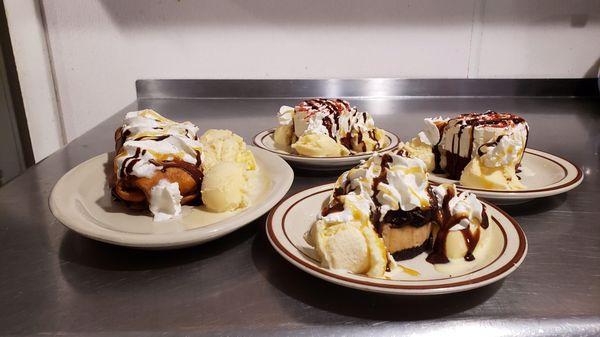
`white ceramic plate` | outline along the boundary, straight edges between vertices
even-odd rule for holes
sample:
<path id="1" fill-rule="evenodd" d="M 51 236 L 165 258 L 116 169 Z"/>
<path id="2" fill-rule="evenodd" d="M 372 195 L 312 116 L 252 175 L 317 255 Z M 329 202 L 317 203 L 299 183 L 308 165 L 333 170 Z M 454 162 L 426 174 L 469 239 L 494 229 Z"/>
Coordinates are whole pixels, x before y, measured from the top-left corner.
<path id="1" fill-rule="evenodd" d="M 261 132 L 254 137 L 254 144 L 261 148 L 276 154 L 280 156 L 293 166 L 299 168 L 325 170 L 339 170 L 352 167 L 360 163 L 361 160 L 368 159 L 372 154 L 372 152 L 347 156 L 333 157 L 309 157 L 296 154 L 276 148 L 273 137 L 275 128 Z M 397 147 L 399 140 L 397 136 L 391 132 L 385 131 L 387 141 L 387 145 L 382 149 L 375 152 L 385 152 Z"/>
<path id="2" fill-rule="evenodd" d="M 522 179 L 520 180 L 527 188 L 523 190 L 511 191 L 493 190 L 465 187 L 461 185 L 458 181 L 445 178 L 441 176 L 431 173 L 428 179 L 436 183 L 455 183 L 458 189 L 475 193 L 477 196 L 498 204 L 513 204 L 525 202 L 532 199 L 560 194 L 568 191 L 578 186 L 583 181 L 583 175 L 581 169 L 567 160 L 538 150 L 530 149 L 526 149 L 521 165 L 522 172 L 518 174 Z"/>
<path id="3" fill-rule="evenodd" d="M 527 242 L 524 233 L 516 221 L 495 206 L 485 203 L 490 220 L 491 238 L 488 257 L 481 259 L 477 259 L 471 262 L 458 263 L 458 268 L 452 271 L 453 275 L 439 271 L 431 264 L 425 261 L 426 252 L 410 260 L 398 262 L 403 266 L 417 271 L 421 274 L 415 277 L 405 273 L 400 273 L 391 279 L 381 279 L 326 269 L 320 266 L 314 249 L 304 241 L 304 235 L 310 228 L 325 201 L 330 195 L 334 184 L 327 184 L 304 190 L 284 200 L 270 212 L 266 226 L 268 237 L 274 248 L 286 259 L 297 267 L 317 277 L 336 284 L 367 291 L 404 295 L 426 295 L 459 292 L 477 288 L 497 281 L 509 275 L 521 264 L 527 252 Z"/>
<path id="4" fill-rule="evenodd" d="M 200 207 L 183 206 L 182 216 L 178 219 L 159 222 L 154 222 L 150 211 L 130 211 L 123 204 L 113 201 L 107 182 L 107 172 L 113 168 L 110 154 L 103 154 L 90 159 L 69 171 L 54 186 L 49 201 L 51 210 L 55 217 L 70 229 L 90 238 L 114 244 L 135 247 L 162 249 L 195 245 L 219 238 L 249 223 L 269 211 L 288 191 L 293 181 L 294 175 L 289 165 L 277 156 L 266 151 L 249 146 L 255 157 L 259 169 L 252 178 L 254 186 L 250 206 L 239 211 L 220 213 L 214 213 Z"/>

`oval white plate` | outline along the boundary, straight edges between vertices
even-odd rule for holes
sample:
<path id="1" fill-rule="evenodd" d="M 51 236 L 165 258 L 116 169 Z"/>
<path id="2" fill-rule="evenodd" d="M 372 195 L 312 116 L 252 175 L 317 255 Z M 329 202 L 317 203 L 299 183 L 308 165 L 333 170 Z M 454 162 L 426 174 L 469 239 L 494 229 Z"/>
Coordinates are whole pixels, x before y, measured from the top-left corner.
<path id="1" fill-rule="evenodd" d="M 308 157 L 295 154 L 276 148 L 273 137 L 275 128 L 261 132 L 254 137 L 254 144 L 259 147 L 268 151 L 275 153 L 280 156 L 295 167 L 307 169 L 332 170 L 338 170 L 352 167 L 360 163 L 361 160 L 368 159 L 374 152 L 346 156 L 334 157 Z M 391 132 L 385 131 L 386 137 L 388 142 L 386 147 L 375 152 L 383 152 L 388 151 L 394 148 L 399 144 L 399 140 L 397 136 Z"/>
<path id="2" fill-rule="evenodd" d="M 103 154 L 90 159 L 80 164 L 68 172 L 57 182 L 52 191 L 49 202 L 51 210 L 55 217 L 67 227 L 87 237 L 101 241 L 119 245 L 146 248 L 171 248 L 195 245 L 219 238 L 253 221 L 271 209 L 288 192 L 294 177 L 291 167 L 277 156 L 266 151 L 249 146 L 255 157 L 259 169 L 253 179 L 256 193 L 251 194 L 251 206 L 239 211 L 220 213 L 209 212 L 201 207 L 183 206 L 182 216 L 177 219 L 160 222 L 155 222 L 150 212 L 129 210 L 122 204 L 112 200 L 107 182 L 107 172 L 112 169 L 112 161 L 109 154 Z"/>
<path id="3" fill-rule="evenodd" d="M 432 265 L 425 261 L 425 252 L 410 260 L 402 261 L 398 264 L 418 271 L 420 275 L 415 277 L 404 273 L 393 279 L 382 279 L 331 270 L 321 267 L 312 248 L 304 241 L 304 235 L 310 228 L 320 210 L 323 203 L 330 195 L 334 184 L 327 184 L 304 190 L 284 200 L 269 213 L 266 226 L 268 237 L 274 248 L 286 259 L 297 267 L 317 277 L 336 284 L 367 291 L 404 295 L 426 295 L 459 292 L 477 288 L 497 281 L 509 275 L 521 264 L 527 252 L 527 241 L 524 233 L 516 221 L 495 206 L 486 203 L 494 241 L 489 254 L 485 259 L 461 264 L 461 271 L 452 276 L 438 271 Z"/>
<path id="4" fill-rule="evenodd" d="M 475 193 L 479 197 L 484 198 L 497 204 L 513 204 L 525 202 L 532 199 L 560 194 L 568 191 L 578 186 L 583 181 L 583 174 L 580 168 L 567 160 L 538 150 L 530 149 L 526 149 L 522 162 L 522 172 L 518 174 L 522 178 L 521 181 L 527 188 L 523 190 L 510 191 L 481 189 L 462 186 L 457 180 L 448 179 L 430 172 L 429 180 L 438 183 L 452 183 L 456 184 L 458 189 Z"/>

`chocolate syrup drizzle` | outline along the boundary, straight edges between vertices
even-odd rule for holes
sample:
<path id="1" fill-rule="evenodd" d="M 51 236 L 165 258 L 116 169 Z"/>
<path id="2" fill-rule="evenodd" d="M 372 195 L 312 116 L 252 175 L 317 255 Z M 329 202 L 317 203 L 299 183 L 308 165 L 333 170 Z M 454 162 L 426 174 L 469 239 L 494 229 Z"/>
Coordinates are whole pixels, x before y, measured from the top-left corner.
<path id="1" fill-rule="evenodd" d="M 452 120 L 460 120 L 459 132 L 453 136 L 452 140 L 451 151 L 443 150 L 446 160 L 446 168 L 442 170 L 436 156 L 436 168 L 434 172 L 438 173 L 443 172 L 448 173 L 450 179 L 459 179 L 464 169 L 470 161 L 472 157 L 474 142 L 474 131 L 477 126 L 484 126 L 502 128 L 516 125 L 526 122 L 522 117 L 508 113 L 499 113 L 489 110 L 482 114 L 472 113 L 462 114 Z M 467 126 L 471 126 L 469 134 L 469 149 L 466 157 L 461 156 L 459 153 L 462 135 L 464 130 Z M 439 151 L 438 146 L 434 146 L 434 154 Z M 527 126 L 527 139 L 529 135 L 529 129 Z M 525 148 L 528 145 L 526 140 Z M 518 165 L 520 164 L 520 159 Z"/>
<path id="2" fill-rule="evenodd" d="M 149 160 L 149 163 L 161 168 L 161 172 L 165 172 L 169 168 L 178 168 L 185 171 L 195 182 L 195 189 L 185 195 L 197 195 L 197 197 L 187 204 L 198 205 L 202 203 L 201 192 L 201 186 L 203 178 L 203 173 L 201 169 L 201 151 L 195 150 L 196 165 L 177 159 L 161 161 Z M 118 174 L 119 179 L 114 178 L 115 182 L 111 188 L 113 196 L 122 201 L 127 202 L 126 200 L 123 200 L 115 190 L 116 184 L 120 184 L 128 190 L 138 190 L 132 182 L 138 177 L 131 176 L 134 167 L 146 153 L 146 149 L 137 148 L 134 154 L 124 159 Z M 123 132 L 120 127 L 115 133 L 116 147 L 116 153 L 120 152 L 123 145 L 130 135 L 130 130 Z M 134 138 L 135 141 L 146 140 L 160 141 L 169 137 L 169 135 L 142 136 Z M 186 137 L 197 140 L 197 136 L 190 137 L 186 129 Z"/>
<path id="3" fill-rule="evenodd" d="M 426 259 L 430 263 L 435 264 L 448 263 L 449 261 L 446 252 L 446 240 L 451 228 L 467 217 L 463 215 L 458 216 L 450 214 L 449 202 L 455 195 L 454 190 L 448 189 L 442 201 L 442 207 L 437 206 L 439 201 L 434 194 L 430 194 L 432 198 L 433 203 L 436 213 L 436 222 L 439 227 L 433 243 L 432 251 Z M 467 251 L 463 258 L 467 261 L 471 261 L 475 259 L 473 252 L 479 241 L 480 235 L 480 229 L 478 226 L 474 234 L 471 232 L 469 226 L 467 228 L 460 230 L 466 243 Z M 489 222 L 485 206 L 483 204 L 481 228 L 488 229 Z"/>
<path id="4" fill-rule="evenodd" d="M 495 140 L 482 144 L 477 150 L 477 152 L 479 157 L 483 156 L 486 152 L 483 151 L 484 148 L 490 147 L 494 147 L 498 145 L 498 144 L 504 136 L 505 135 L 499 135 Z"/>
<path id="5" fill-rule="evenodd" d="M 365 112 L 360 112 L 355 108 L 351 108 L 347 101 L 340 99 L 333 99 L 317 98 L 301 102 L 296 108 L 296 110 L 308 110 L 308 116 L 311 116 L 319 111 L 324 112 L 327 116 L 321 121 L 328 131 L 328 136 L 336 140 L 337 131 L 340 129 L 340 116 L 344 114 L 351 114 L 354 116 L 358 116 L 358 119 L 362 118 L 364 124 L 366 123 L 368 114 Z M 348 149 L 353 151 L 352 140 L 352 134 L 351 129 L 347 134 L 339 139 L 339 142 Z M 366 144 L 363 140 L 363 132 L 358 130 L 357 140 L 357 144 L 360 148 L 357 150 L 364 152 L 367 150 Z M 371 139 L 375 139 L 375 134 L 373 130 L 369 130 L 368 134 Z M 378 142 L 375 146 L 375 150 L 379 150 L 381 148 Z"/>
<path id="6" fill-rule="evenodd" d="M 407 226 L 418 228 L 431 223 L 438 228 L 436 236 L 432 233 L 429 238 L 419 246 L 392 253 L 396 260 L 408 259 L 418 255 L 424 251 L 431 251 L 426 259 L 430 263 L 436 264 L 449 262 L 446 252 L 446 239 L 451 228 L 467 216 L 451 216 L 449 202 L 455 195 L 455 190 L 448 189 L 440 207 L 432 186 L 428 187 L 427 191 L 430 202 L 430 208 L 416 208 L 410 211 L 396 210 L 389 210 L 382 219 L 380 211 L 381 205 L 375 196 L 379 183 L 387 183 L 387 169 L 392 159 L 389 154 L 384 154 L 381 159 L 381 174 L 373 179 L 372 188 L 374 192 L 372 199 L 376 207 L 371 213 L 370 219 L 380 237 L 382 236 L 383 225 L 389 225 L 393 228 L 399 228 Z M 344 211 L 344 205 L 340 197 L 351 192 L 348 189 L 349 185 L 347 181 L 345 185 L 334 188 L 332 201 L 322 210 L 321 215 L 325 216 L 331 213 Z M 460 231 L 468 248 L 464 258 L 467 262 L 474 260 L 473 252 L 480 238 L 480 230 L 479 226 L 473 234 L 468 227 Z M 489 223 L 485 206 L 483 204 L 481 228 L 488 229 Z M 395 153 L 402 156 L 409 156 L 402 148 Z"/>

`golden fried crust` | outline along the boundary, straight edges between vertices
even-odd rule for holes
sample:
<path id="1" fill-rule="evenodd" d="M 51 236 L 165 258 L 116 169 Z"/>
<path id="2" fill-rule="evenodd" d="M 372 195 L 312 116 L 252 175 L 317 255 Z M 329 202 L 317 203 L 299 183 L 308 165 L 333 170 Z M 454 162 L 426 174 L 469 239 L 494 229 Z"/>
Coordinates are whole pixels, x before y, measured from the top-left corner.
<path id="1" fill-rule="evenodd" d="M 151 189 L 163 178 L 172 183 L 177 182 L 182 196 L 181 204 L 201 204 L 201 184 L 203 176 L 199 162 L 198 166 L 179 160 L 161 162 L 157 160 L 156 165 L 163 168 L 155 172 L 151 178 L 139 177 L 128 175 L 118 178 L 118 164 L 115 156 L 113 163 L 113 175 L 109 180 L 113 195 L 118 199 L 125 202 L 128 207 L 136 209 L 146 209 L 149 203 Z M 121 152 L 123 145 L 127 138 L 128 132 L 123 132 L 122 126 L 116 129 L 114 136 L 115 144 L 115 152 L 117 155 Z"/>
<path id="2" fill-rule="evenodd" d="M 199 204 L 201 200 L 200 192 L 201 188 L 202 174 L 199 168 L 191 164 L 180 161 L 158 163 L 164 168 L 155 172 L 151 178 L 130 176 L 118 179 L 116 170 L 117 168 L 115 161 L 113 180 L 113 194 L 119 199 L 126 202 L 131 208 L 144 208 L 149 202 L 151 189 L 161 180 L 165 179 L 170 182 L 177 182 L 182 196 L 181 204 Z"/>

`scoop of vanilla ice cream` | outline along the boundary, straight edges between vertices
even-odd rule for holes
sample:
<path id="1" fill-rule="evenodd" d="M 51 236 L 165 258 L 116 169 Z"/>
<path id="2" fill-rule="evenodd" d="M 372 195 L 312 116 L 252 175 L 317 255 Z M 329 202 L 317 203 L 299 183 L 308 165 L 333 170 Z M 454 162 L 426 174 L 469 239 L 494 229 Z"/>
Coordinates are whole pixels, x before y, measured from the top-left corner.
<path id="1" fill-rule="evenodd" d="M 241 137 L 229 130 L 209 129 L 200 138 L 200 142 L 203 146 L 202 159 L 202 168 L 206 171 L 218 163 L 223 161 L 241 163 L 247 171 L 256 169 L 256 162 L 251 151 L 247 149 L 246 145 Z"/>
<path id="2" fill-rule="evenodd" d="M 463 233 L 459 231 L 452 231 L 447 234 L 446 241 L 446 256 L 451 260 L 456 260 L 463 261 L 468 249 Z M 490 234 L 487 229 L 484 229 L 476 225 L 469 225 L 469 231 L 473 234 L 477 231 L 479 231 L 479 240 L 473 254 L 483 257 L 485 250 L 489 247 L 488 241 Z"/>
<path id="3" fill-rule="evenodd" d="M 218 212 L 222 212 L 234 210 L 247 205 L 247 178 L 245 175 L 245 171 L 241 164 L 233 162 L 219 162 L 206 171 L 204 177 L 201 190 L 202 200 L 208 209 Z"/>
<path id="4" fill-rule="evenodd" d="M 291 147 L 301 155 L 315 157 L 325 157 L 346 156 L 351 152 L 347 148 L 342 145 L 337 143 L 335 140 L 324 134 L 316 133 L 306 133 L 299 138 Z"/>
<path id="5" fill-rule="evenodd" d="M 516 174 L 515 167 L 511 165 L 492 167 L 485 166 L 480 157 L 474 157 L 465 168 L 462 173 L 460 179 L 461 185 L 468 187 L 503 190 L 518 190 L 526 188 L 520 181 Z"/>
<path id="6" fill-rule="evenodd" d="M 315 224 L 314 236 L 315 249 L 320 257 L 322 266 L 328 268 L 346 271 L 359 274 L 366 274 L 373 277 L 382 277 L 385 272 L 387 261 L 387 253 L 381 238 L 377 234 L 372 227 L 363 225 L 358 221 L 353 221 L 330 224 L 328 224 L 323 220 L 318 220 Z"/>
<path id="7" fill-rule="evenodd" d="M 524 150 L 522 140 L 510 134 L 501 136 L 494 142 L 489 142 L 481 146 L 478 152 L 464 169 L 460 178 L 461 184 L 468 187 L 475 187 L 491 189 L 510 190 L 524 189 L 525 187 L 516 175 L 516 166 Z M 479 157 L 480 151 L 484 153 Z"/>
<path id="8" fill-rule="evenodd" d="M 428 172 L 432 172 L 435 168 L 435 156 L 433 152 L 433 147 L 425 142 L 419 137 L 414 137 L 410 142 L 406 143 L 401 143 L 398 147 L 405 150 L 412 157 L 420 159 L 425 163 Z"/>
<path id="9" fill-rule="evenodd" d="M 324 267 L 333 269 L 344 270 L 354 273 L 365 273 L 369 268 L 369 249 L 365 238 L 361 230 L 361 226 L 360 222 L 345 222 L 327 226 L 325 222 L 321 220 L 316 222 L 316 238 L 315 242 L 317 251 L 321 257 L 321 262 Z"/>
<path id="10" fill-rule="evenodd" d="M 362 151 L 366 152 L 370 152 L 374 151 L 378 148 L 383 148 L 387 145 L 386 143 L 387 139 L 385 135 L 385 131 L 382 129 L 373 127 L 372 131 L 375 138 L 371 138 L 371 135 L 368 131 L 370 130 L 363 130 L 359 129 L 355 132 L 351 132 L 352 137 L 351 142 L 354 151 L 360 152 Z"/>
<path id="11" fill-rule="evenodd" d="M 448 201 L 448 206 L 449 212 L 452 217 L 461 217 L 460 221 L 450 228 L 445 241 L 445 250 L 446 256 L 450 259 L 459 259 L 462 261 L 468 250 L 467 244 L 464 235 L 461 231 L 468 230 L 475 236 L 479 238 L 474 252 L 483 253 L 488 245 L 487 241 L 489 236 L 488 230 L 482 227 L 483 217 L 488 215 L 484 211 L 484 206 L 477 198 L 475 194 L 468 192 L 462 192 L 458 195 L 454 184 L 442 184 L 432 188 L 432 191 L 435 195 L 438 202 L 438 206 L 442 207 L 442 201 L 449 192 L 454 196 Z"/>
<path id="12" fill-rule="evenodd" d="M 162 221 L 170 219 L 181 214 L 181 201 L 182 197 L 179 190 L 179 184 L 176 182 L 172 183 L 165 179 L 161 179 L 156 185 L 152 187 L 150 192 L 149 209 L 154 215 L 154 221 Z"/>
<path id="13" fill-rule="evenodd" d="M 371 201 L 361 196 L 352 193 L 341 197 L 344 204 L 344 211 L 331 213 L 317 220 L 309 233 L 310 237 L 309 243 L 314 245 L 323 267 L 347 271 L 359 274 L 366 274 L 373 277 L 383 277 L 387 264 L 387 252 L 382 240 L 375 231 L 369 220 L 369 213 Z"/>

